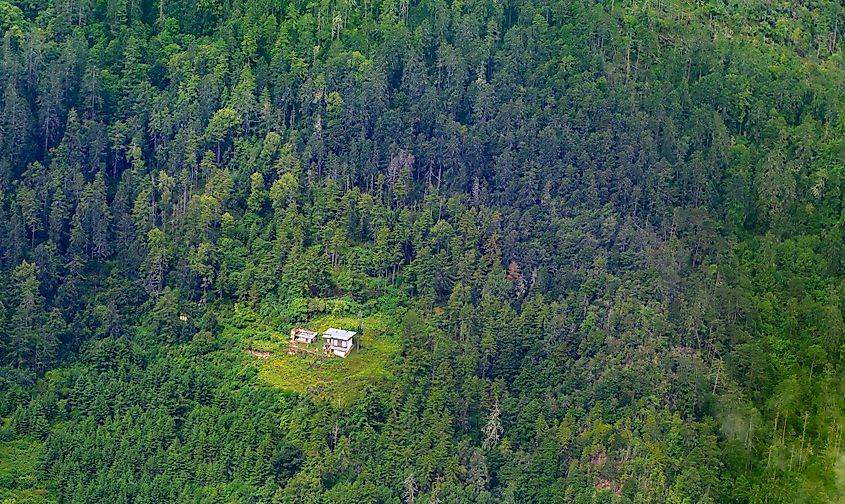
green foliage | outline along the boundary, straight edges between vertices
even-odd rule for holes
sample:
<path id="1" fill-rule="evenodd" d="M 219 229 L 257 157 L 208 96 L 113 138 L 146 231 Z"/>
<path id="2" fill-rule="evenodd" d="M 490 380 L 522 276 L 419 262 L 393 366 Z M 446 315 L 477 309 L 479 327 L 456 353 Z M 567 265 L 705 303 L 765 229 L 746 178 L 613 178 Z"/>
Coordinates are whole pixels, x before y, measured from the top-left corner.
<path id="1" fill-rule="evenodd" d="M 0 502 L 25 503 L 35 504 L 56 502 L 56 500 L 44 486 L 39 484 L 39 480 L 36 476 L 39 457 L 43 455 L 44 445 L 41 443 L 25 439 L 21 439 L 13 441 L 0 442 Z"/>
<path id="2" fill-rule="evenodd" d="M 645 502 L 688 503 L 834 502 L 843 495 L 842 459 L 845 280 L 843 182 L 845 161 L 843 32 L 845 10 L 838 0 L 495 2 L 243 2 L 14 2 L 0 5 L 0 500 L 91 502 Z M 291 326 L 359 328 L 361 348 L 345 360 L 287 354 Z"/>

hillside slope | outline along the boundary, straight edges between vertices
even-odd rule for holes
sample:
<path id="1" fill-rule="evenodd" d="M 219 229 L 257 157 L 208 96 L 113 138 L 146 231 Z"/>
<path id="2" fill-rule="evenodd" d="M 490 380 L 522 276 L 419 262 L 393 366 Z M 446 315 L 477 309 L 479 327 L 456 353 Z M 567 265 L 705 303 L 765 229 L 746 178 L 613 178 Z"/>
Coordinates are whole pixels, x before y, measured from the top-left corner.
<path id="1" fill-rule="evenodd" d="M 845 165 L 844 8 L 837 0 L 686 1 L 560 0 L 290 1 L 0 0 L 0 454 L 44 446 L 13 474 L 0 462 L 0 497 L 68 502 L 508 502 L 825 503 L 841 497 L 845 283 L 843 171 Z M 364 344 L 342 366 L 301 355 L 275 355 L 263 364 L 246 351 L 284 352 L 281 336 L 295 326 L 354 321 Z"/>

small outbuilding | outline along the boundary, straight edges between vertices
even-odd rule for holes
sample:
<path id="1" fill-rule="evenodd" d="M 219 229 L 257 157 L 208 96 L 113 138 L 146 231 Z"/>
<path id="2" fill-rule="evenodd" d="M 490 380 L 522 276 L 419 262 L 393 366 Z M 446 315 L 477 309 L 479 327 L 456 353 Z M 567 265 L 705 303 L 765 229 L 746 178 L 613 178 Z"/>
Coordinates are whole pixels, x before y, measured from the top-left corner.
<path id="1" fill-rule="evenodd" d="M 302 328 L 293 328 L 291 331 L 291 341 L 309 344 L 312 344 L 315 340 L 317 336 L 317 333 L 313 331 L 309 331 Z"/>
<path id="2" fill-rule="evenodd" d="M 353 338 L 357 332 L 333 328 L 329 328 L 324 332 L 322 336 L 325 340 L 324 349 L 326 353 L 333 354 L 340 357 L 346 357 L 351 353 L 353 345 Z"/>

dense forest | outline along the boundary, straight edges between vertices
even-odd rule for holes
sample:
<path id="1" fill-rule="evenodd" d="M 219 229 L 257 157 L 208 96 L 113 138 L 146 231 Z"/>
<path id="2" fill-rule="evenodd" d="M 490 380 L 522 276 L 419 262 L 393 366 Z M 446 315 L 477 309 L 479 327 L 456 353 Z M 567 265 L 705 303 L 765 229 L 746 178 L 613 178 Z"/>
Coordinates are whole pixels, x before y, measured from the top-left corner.
<path id="1" fill-rule="evenodd" d="M 0 0 L 0 503 L 50 502 L 450 503 L 828 503 L 845 496 L 845 65 L 845 6 L 835 0 Z M 269 363 L 248 353 L 247 336 L 266 344 L 322 316 L 357 319 L 362 338 L 348 365 L 374 360 L 372 378 L 356 383 L 335 361 L 309 361 L 292 389 L 265 379 Z M 310 380 L 312 369 L 346 381 L 343 397 L 329 398 Z M 302 357 L 270 357 L 274 366 L 296 365 Z M 368 321 L 385 321 L 376 337 Z"/>

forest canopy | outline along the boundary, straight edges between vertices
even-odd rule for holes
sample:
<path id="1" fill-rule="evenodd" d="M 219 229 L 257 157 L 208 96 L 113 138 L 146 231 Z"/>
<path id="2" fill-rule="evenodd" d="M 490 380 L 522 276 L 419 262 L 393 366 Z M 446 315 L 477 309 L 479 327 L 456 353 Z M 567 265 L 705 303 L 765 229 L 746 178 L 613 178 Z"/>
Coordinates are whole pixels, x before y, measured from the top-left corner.
<path id="1" fill-rule="evenodd" d="M 845 496 L 842 436 L 845 417 L 845 171 L 845 7 L 837 0 L 157 0 L 0 0 L 0 502 L 509 503 L 828 503 Z M 356 348 L 346 360 L 285 351 L 290 328 L 305 326 L 321 331 L 336 324 L 357 332 Z"/>

